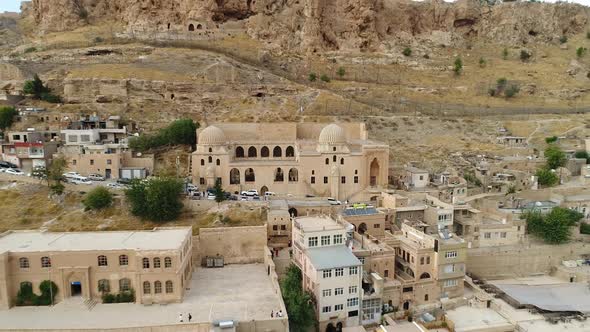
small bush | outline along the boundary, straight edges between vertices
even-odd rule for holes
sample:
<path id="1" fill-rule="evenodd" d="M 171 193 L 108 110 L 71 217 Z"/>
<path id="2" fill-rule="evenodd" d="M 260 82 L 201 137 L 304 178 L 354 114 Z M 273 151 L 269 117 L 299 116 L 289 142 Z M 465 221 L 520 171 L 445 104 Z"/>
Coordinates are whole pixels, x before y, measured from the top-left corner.
<path id="1" fill-rule="evenodd" d="M 506 48 L 504 48 L 502 52 L 502 58 L 505 60 L 507 60 L 509 53 L 508 49 Z"/>
<path id="2" fill-rule="evenodd" d="M 412 52 L 411 48 L 407 47 L 402 51 L 402 54 L 407 57 L 411 56 Z"/>
<path id="3" fill-rule="evenodd" d="M 482 68 L 486 66 L 487 62 L 482 56 L 479 60 L 479 66 Z"/>
<path id="4" fill-rule="evenodd" d="M 337 73 L 337 74 L 340 78 L 344 77 L 344 76 L 346 72 L 344 68 L 345 67 L 339 67 L 336 73 Z"/>
<path id="5" fill-rule="evenodd" d="M 585 47 L 579 47 L 578 49 L 577 47 L 576 54 L 579 59 L 580 58 L 584 56 L 587 50 Z"/>
<path id="6" fill-rule="evenodd" d="M 106 293 L 102 295 L 102 299 L 103 303 L 116 303 L 116 296 L 114 294 L 108 293 Z"/>
<path id="7" fill-rule="evenodd" d="M 25 54 L 28 53 L 36 52 L 37 50 L 37 48 L 35 47 L 29 47 L 25 49 L 24 52 Z"/>
<path id="8" fill-rule="evenodd" d="M 317 74 L 312 72 L 312 74 L 311 72 L 308 76 L 308 80 L 311 82 L 315 82 L 317 79 Z"/>
<path id="9" fill-rule="evenodd" d="M 504 94 L 506 98 L 511 98 L 515 96 L 519 91 L 520 89 L 517 85 L 513 84 L 506 89 L 505 88 Z"/>
<path id="10" fill-rule="evenodd" d="M 463 69 L 463 65 L 462 60 L 460 57 L 457 57 L 454 62 L 454 65 L 453 70 L 456 76 L 460 75 Z"/>
<path id="11" fill-rule="evenodd" d="M 589 164 L 590 164 L 590 155 L 587 151 L 581 150 L 580 151 L 576 151 L 574 156 L 576 157 L 574 158 L 585 159 L 586 159 L 586 163 Z"/>
<path id="12" fill-rule="evenodd" d="M 56 183 L 58 184 L 51 185 L 50 188 L 51 193 L 57 195 L 61 195 L 63 194 L 65 190 L 65 186 L 62 184 L 60 183 Z"/>
<path id="13" fill-rule="evenodd" d="M 330 82 L 330 80 L 329 76 L 325 75 L 327 74 L 322 74 L 320 78 L 321 81 L 326 82 Z"/>
<path id="14" fill-rule="evenodd" d="M 500 87 L 504 88 L 505 87 L 507 83 L 507 79 L 505 78 L 501 78 L 497 80 L 497 86 Z"/>
<path id="15" fill-rule="evenodd" d="M 580 233 L 583 234 L 590 234 L 590 224 L 586 223 L 581 223 L 580 226 Z"/>
<path id="16" fill-rule="evenodd" d="M 526 50 L 521 50 L 520 53 L 520 57 L 521 61 L 525 62 L 529 60 L 530 60 L 531 56 L 532 56 L 530 52 Z"/>
<path id="17" fill-rule="evenodd" d="M 556 136 L 552 136 L 550 137 L 546 137 L 545 140 L 547 144 L 555 143 L 558 139 L 558 137 Z"/>
<path id="18" fill-rule="evenodd" d="M 563 44 L 567 43 L 568 39 L 567 36 L 563 35 L 559 38 L 559 42 L 562 44 Z"/>
<path id="19" fill-rule="evenodd" d="M 94 42 L 96 43 L 100 43 L 104 42 L 104 39 L 101 37 L 98 36 L 94 38 Z"/>
<path id="20" fill-rule="evenodd" d="M 535 174 L 538 179 L 538 183 L 543 186 L 547 187 L 551 187 L 557 184 L 559 180 L 558 176 L 551 170 L 546 168 L 540 168 Z"/>
<path id="21" fill-rule="evenodd" d="M 111 192 L 105 187 L 100 186 L 93 189 L 85 195 L 86 196 L 82 202 L 85 206 L 87 210 L 97 210 L 106 208 L 111 206 L 113 201 L 113 196 Z"/>
<path id="22" fill-rule="evenodd" d="M 41 100 L 51 103 L 60 103 L 62 102 L 61 97 L 48 92 L 46 93 L 42 93 L 41 96 Z"/>

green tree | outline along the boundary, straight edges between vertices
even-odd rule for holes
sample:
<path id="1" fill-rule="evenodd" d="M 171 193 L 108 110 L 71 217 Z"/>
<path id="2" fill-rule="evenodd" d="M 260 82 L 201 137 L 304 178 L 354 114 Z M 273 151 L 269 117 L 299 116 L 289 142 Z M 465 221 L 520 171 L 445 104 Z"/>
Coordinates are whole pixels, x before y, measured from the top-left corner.
<path id="1" fill-rule="evenodd" d="M 590 155 L 587 151 L 581 150 L 580 151 L 576 151 L 574 156 L 576 157 L 574 158 L 585 159 L 586 159 L 586 163 L 589 164 L 590 164 Z"/>
<path id="2" fill-rule="evenodd" d="M 558 147 L 554 145 L 550 145 L 545 149 L 545 153 L 546 163 L 547 167 L 551 169 L 557 169 L 557 168 L 565 165 L 567 160 L 566 157 L 565 153 Z"/>
<path id="3" fill-rule="evenodd" d="M 161 134 L 166 140 L 167 144 L 176 145 L 184 144 L 188 145 L 192 145 L 196 144 L 196 131 L 199 126 L 197 122 L 196 124 L 192 119 L 180 119 L 175 121 L 165 128 Z"/>
<path id="4" fill-rule="evenodd" d="M 550 187 L 555 185 L 558 183 L 559 179 L 557 175 L 551 169 L 545 168 L 541 168 L 536 171 L 535 175 L 536 175 L 538 179 L 538 183 L 542 186 L 546 187 Z"/>
<path id="5" fill-rule="evenodd" d="M 47 177 L 48 185 L 52 194 L 59 195 L 63 193 L 65 188 L 63 184 L 62 185 L 63 179 L 63 174 L 67 167 L 67 160 L 63 157 L 58 157 L 53 160 L 49 168 L 47 168 Z"/>
<path id="6" fill-rule="evenodd" d="M 403 50 L 402 54 L 407 57 L 411 56 L 412 52 L 411 48 L 407 47 Z"/>
<path id="7" fill-rule="evenodd" d="M 33 78 L 33 80 L 26 80 L 23 89 L 24 94 L 32 95 L 34 99 L 41 99 L 42 94 L 45 93 L 49 93 L 49 88 L 45 87 L 42 81 L 36 73 Z"/>
<path id="8" fill-rule="evenodd" d="M 587 50 L 585 47 L 578 47 L 576 50 L 576 54 L 578 58 L 580 58 L 584 56 Z"/>
<path id="9" fill-rule="evenodd" d="M 509 52 L 507 48 L 504 48 L 502 52 L 502 58 L 505 60 L 507 60 L 509 55 Z"/>
<path id="10" fill-rule="evenodd" d="M 459 57 L 457 57 L 454 62 L 454 65 L 453 70 L 456 76 L 460 75 L 462 73 L 463 67 L 462 59 Z"/>
<path id="11" fill-rule="evenodd" d="M 3 131 L 2 132 L 8 128 L 10 128 L 14 122 L 14 118 L 18 115 L 18 112 L 12 107 L 1 107 L 0 110 L 0 131 Z"/>
<path id="12" fill-rule="evenodd" d="M 343 67 L 339 67 L 336 73 L 341 79 L 343 78 L 346 73 L 345 68 Z"/>
<path id="13" fill-rule="evenodd" d="M 113 202 L 113 195 L 106 187 L 98 186 L 87 193 L 85 197 L 82 202 L 85 205 L 86 209 L 98 210 L 106 208 L 111 206 Z"/>
<path id="14" fill-rule="evenodd" d="M 311 295 L 307 292 L 303 291 L 302 286 L 302 275 L 300 269 L 292 263 L 287 269 L 285 276 L 280 284 L 281 290 L 288 315 L 290 330 L 296 332 L 307 332 L 315 323 L 315 315 Z"/>
<path id="15" fill-rule="evenodd" d="M 218 204 L 218 205 L 226 199 L 224 190 L 223 189 L 220 181 L 216 181 L 215 184 L 214 188 L 215 200 Z"/>
<path id="16" fill-rule="evenodd" d="M 308 80 L 311 82 L 315 82 L 317 79 L 317 74 L 312 72 L 312 74 L 311 72 L 308 76 Z"/>
<path id="17" fill-rule="evenodd" d="M 55 297 L 58 292 L 58 288 L 56 284 L 52 281 L 48 280 L 45 280 L 40 283 L 39 288 L 41 292 L 41 295 L 37 297 L 36 305 L 53 305 Z"/>
<path id="18" fill-rule="evenodd" d="M 155 178 L 148 180 L 136 180 L 132 181 L 131 186 L 125 193 L 130 205 L 131 213 L 142 218 L 157 222 L 163 222 L 177 219 L 181 212 L 183 205 L 181 201 L 181 195 L 183 188 L 182 182 L 174 178 Z"/>
<path id="19" fill-rule="evenodd" d="M 544 215 L 538 210 L 534 210 L 527 211 L 523 214 L 523 218 L 527 220 L 527 228 L 528 232 L 541 238 L 546 242 L 552 244 L 560 244 L 569 241 L 570 237 L 570 228 L 575 225 L 583 218 L 582 214 L 576 211 L 560 207 L 554 207 L 552 211 Z"/>

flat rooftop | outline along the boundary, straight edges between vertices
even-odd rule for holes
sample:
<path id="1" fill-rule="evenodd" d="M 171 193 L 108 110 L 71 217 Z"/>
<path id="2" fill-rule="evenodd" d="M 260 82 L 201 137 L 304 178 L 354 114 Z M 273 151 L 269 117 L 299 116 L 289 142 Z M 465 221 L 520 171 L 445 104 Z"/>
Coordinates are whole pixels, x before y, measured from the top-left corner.
<path id="1" fill-rule="evenodd" d="M 573 283 L 551 284 L 528 285 L 522 284 L 509 284 L 495 283 L 495 285 L 509 296 L 518 302 L 523 305 L 532 305 L 538 308 L 549 311 L 574 311 L 586 313 L 590 313 L 590 290 L 587 283 Z"/>
<path id="2" fill-rule="evenodd" d="M 192 235 L 191 227 L 180 227 L 178 228 L 162 228 L 146 231 L 82 232 L 52 232 L 30 231 L 17 231 L 7 232 L 0 236 L 0 252 L 32 252 L 55 251 L 79 251 L 102 250 L 171 250 L 179 248 L 187 236 Z"/>
<path id="3" fill-rule="evenodd" d="M 455 331 L 458 332 L 481 331 L 487 330 L 492 331 L 502 331 L 509 330 L 513 325 L 505 318 L 494 310 L 486 308 L 481 308 L 466 306 L 462 306 L 446 312 L 448 317 L 455 325 Z"/>
<path id="4" fill-rule="evenodd" d="M 301 229 L 305 232 L 313 231 L 332 230 L 344 229 L 344 226 L 340 225 L 337 221 L 327 216 L 307 216 L 295 218 L 295 226 Z"/>
<path id="5" fill-rule="evenodd" d="M 365 208 L 345 208 L 342 212 L 343 215 L 348 216 L 356 216 L 367 215 L 382 214 L 382 212 L 378 211 L 376 208 L 372 207 L 369 207 Z"/>
<path id="6" fill-rule="evenodd" d="M 328 269 L 352 266 L 359 266 L 362 264 L 347 246 L 343 245 L 339 245 L 337 246 L 331 246 L 307 249 L 307 253 L 313 265 L 316 270 L 324 270 Z"/>
<path id="7" fill-rule="evenodd" d="M 116 304 L 98 304 L 89 311 L 81 298 L 71 298 L 52 307 L 15 307 L 8 310 L 0 310 L 0 330 L 47 329 L 61 330 L 70 329 L 108 329 L 177 324 L 180 312 L 186 318 L 189 312 L 193 317 L 193 322 L 202 323 L 225 319 L 239 321 L 268 320 L 272 311 L 282 310 L 282 300 L 279 293 L 275 291 L 264 264 L 247 264 L 243 265 L 227 265 L 222 268 L 195 268 L 190 284 L 184 285 L 189 288 L 182 303 L 173 303 L 164 305 Z"/>

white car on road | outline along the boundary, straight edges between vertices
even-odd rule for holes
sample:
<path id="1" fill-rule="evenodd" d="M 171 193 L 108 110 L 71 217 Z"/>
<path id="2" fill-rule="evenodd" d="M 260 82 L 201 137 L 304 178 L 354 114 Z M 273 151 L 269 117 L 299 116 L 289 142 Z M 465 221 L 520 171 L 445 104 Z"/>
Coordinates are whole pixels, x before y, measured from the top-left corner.
<path id="1" fill-rule="evenodd" d="M 92 181 L 89 179 L 85 177 L 81 176 L 70 177 L 69 181 L 74 184 L 84 184 L 88 185 L 92 184 Z"/>
<path id="2" fill-rule="evenodd" d="M 259 196 L 258 191 L 255 189 L 251 189 L 247 191 L 242 191 L 241 194 L 243 196 Z"/>
<path id="3" fill-rule="evenodd" d="M 6 175 L 7 174 L 20 176 L 24 176 L 26 174 L 19 169 L 11 168 L 9 168 L 5 170 Z"/>

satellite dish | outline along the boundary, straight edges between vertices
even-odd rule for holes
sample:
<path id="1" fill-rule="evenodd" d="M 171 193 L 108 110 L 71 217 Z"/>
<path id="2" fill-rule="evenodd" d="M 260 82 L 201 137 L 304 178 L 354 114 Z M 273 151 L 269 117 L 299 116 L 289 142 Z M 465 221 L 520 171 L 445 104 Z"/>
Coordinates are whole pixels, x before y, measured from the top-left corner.
<path id="1" fill-rule="evenodd" d="M 139 151 L 136 155 L 139 157 L 143 156 L 142 155 L 141 151 L 140 153 Z"/>

